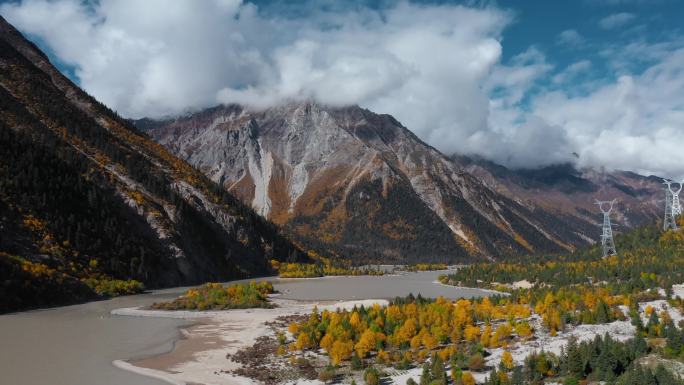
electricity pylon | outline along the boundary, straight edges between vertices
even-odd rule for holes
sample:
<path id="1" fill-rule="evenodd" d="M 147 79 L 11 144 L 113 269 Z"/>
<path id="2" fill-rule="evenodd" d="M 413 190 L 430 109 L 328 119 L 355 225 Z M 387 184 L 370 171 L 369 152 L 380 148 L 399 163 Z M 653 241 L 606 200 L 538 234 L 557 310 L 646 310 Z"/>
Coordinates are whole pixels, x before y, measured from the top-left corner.
<path id="1" fill-rule="evenodd" d="M 664 180 L 666 197 L 665 202 L 665 208 L 663 230 L 666 231 L 669 229 L 677 230 L 676 218 L 683 212 L 680 204 L 679 195 L 683 187 L 682 183 L 678 183 L 679 188 L 674 190 L 672 186 L 673 182 L 669 180 Z"/>
<path id="2" fill-rule="evenodd" d="M 603 215 L 603 220 L 601 240 L 603 252 L 603 257 L 606 257 L 610 255 L 615 255 L 617 254 L 613 238 L 612 227 L 610 217 L 613 207 L 616 202 L 615 198 L 614 200 L 610 201 L 600 201 L 596 200 L 595 204 L 598 206 Z"/>

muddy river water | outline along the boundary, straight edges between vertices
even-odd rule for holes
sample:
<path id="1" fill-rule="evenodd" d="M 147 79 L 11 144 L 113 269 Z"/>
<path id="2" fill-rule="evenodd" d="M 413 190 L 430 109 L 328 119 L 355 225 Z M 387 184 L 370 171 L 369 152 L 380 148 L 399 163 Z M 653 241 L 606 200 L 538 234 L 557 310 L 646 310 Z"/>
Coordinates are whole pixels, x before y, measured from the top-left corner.
<path id="1" fill-rule="evenodd" d="M 191 324 L 187 321 L 165 318 L 114 316 L 110 314 L 111 310 L 124 307 L 143 306 L 173 298 L 187 289 L 175 288 L 155 291 L 144 294 L 57 308 L 18 313 L 0 316 L 0 385 L 160 385 L 164 382 L 119 369 L 112 365 L 113 360 L 141 358 L 170 351 L 180 336 L 179 328 Z M 283 298 L 305 300 L 389 299 L 411 293 L 431 297 L 444 296 L 450 298 L 481 296 L 488 293 L 477 289 L 449 287 L 436 283 L 437 276 L 445 272 L 421 272 L 377 277 L 329 277 L 317 279 L 291 279 L 263 278 L 271 280 Z"/>

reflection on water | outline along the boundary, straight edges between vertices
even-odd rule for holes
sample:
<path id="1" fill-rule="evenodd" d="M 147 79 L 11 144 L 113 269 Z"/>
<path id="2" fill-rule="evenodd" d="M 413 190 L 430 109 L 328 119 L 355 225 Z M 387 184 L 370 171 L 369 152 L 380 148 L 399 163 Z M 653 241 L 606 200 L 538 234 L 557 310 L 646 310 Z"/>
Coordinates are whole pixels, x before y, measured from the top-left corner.
<path id="1" fill-rule="evenodd" d="M 178 327 L 190 324 L 186 321 L 163 318 L 152 318 L 111 316 L 109 312 L 116 308 L 149 305 L 154 302 L 170 299 L 183 292 L 184 288 L 156 291 L 149 294 L 125 297 L 79 305 L 0 316 L 0 383 L 15 385 L 34 385 L 39 384 L 62 385 L 161 385 L 163 382 L 124 371 L 114 367 L 111 362 L 116 359 L 141 357 L 169 351 L 179 336 Z M 371 277 L 345 277 L 310 279 L 294 279 L 282 280 L 269 278 L 283 297 L 288 299 L 321 300 L 379 298 L 389 298 L 419 293 L 426 297 L 435 297 L 440 295 L 451 298 L 477 296 L 483 292 L 473 289 L 463 289 L 446 287 L 434 283 L 440 272 L 421 272 L 395 276 Z"/>

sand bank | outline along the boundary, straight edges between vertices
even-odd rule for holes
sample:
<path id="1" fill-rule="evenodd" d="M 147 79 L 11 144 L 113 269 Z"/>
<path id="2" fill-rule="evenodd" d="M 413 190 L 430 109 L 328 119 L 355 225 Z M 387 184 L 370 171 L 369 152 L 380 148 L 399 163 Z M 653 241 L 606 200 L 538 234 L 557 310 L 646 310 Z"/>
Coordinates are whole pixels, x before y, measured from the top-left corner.
<path id="1" fill-rule="evenodd" d="M 240 385 L 255 384 L 253 380 L 227 373 L 240 365 L 225 358 L 229 354 L 233 354 L 242 348 L 252 346 L 258 337 L 272 335 L 274 331 L 266 324 L 281 316 L 309 313 L 316 305 L 321 310 L 325 309 L 332 310 L 339 308 L 351 309 L 355 306 L 370 306 L 374 304 L 387 305 L 387 300 L 326 301 L 304 302 L 281 299 L 273 297 L 271 301 L 279 307 L 271 309 L 243 309 L 201 312 L 193 311 L 167 311 L 136 308 L 113 309 L 112 314 L 121 316 L 164 317 L 197 320 L 198 324 L 182 330 L 183 339 L 179 340 L 171 352 L 157 356 L 131 361 L 116 360 L 112 363 L 119 368 L 159 379 L 175 385 L 201 384 L 206 385 Z"/>

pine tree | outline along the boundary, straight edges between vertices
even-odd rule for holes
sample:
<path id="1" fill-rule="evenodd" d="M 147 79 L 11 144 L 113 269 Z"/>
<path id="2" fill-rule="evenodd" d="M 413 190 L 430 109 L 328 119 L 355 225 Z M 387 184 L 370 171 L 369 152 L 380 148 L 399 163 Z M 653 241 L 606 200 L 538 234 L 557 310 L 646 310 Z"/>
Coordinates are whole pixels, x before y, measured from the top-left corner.
<path id="1" fill-rule="evenodd" d="M 518 366 L 513 369 L 513 372 L 511 378 L 511 385 L 524 385 L 524 379 L 523 375 L 522 368 Z"/>
<path id="2" fill-rule="evenodd" d="M 595 318 L 597 323 L 605 323 L 610 321 L 610 309 L 606 303 L 603 300 L 599 300 L 596 306 L 596 314 Z"/>
<path id="3" fill-rule="evenodd" d="M 431 383 L 432 379 L 430 372 L 430 369 L 427 363 L 424 363 L 420 379 L 420 385 L 428 385 Z"/>
<path id="4" fill-rule="evenodd" d="M 584 363 L 583 365 L 581 354 L 578 348 L 576 338 L 572 337 L 568 343 L 566 357 L 566 366 L 567 373 L 575 378 L 580 379 L 584 376 Z"/>

